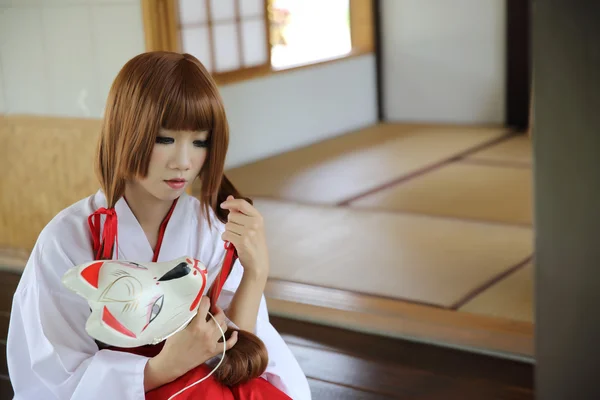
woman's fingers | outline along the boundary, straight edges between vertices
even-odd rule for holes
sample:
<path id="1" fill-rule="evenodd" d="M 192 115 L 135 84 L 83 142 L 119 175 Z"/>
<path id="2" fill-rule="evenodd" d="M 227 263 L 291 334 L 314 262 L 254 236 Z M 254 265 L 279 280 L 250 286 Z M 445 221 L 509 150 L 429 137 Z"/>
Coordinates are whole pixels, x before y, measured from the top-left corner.
<path id="1" fill-rule="evenodd" d="M 237 342 L 238 338 L 238 332 L 236 331 L 234 331 L 226 343 L 226 350 L 228 350 L 232 348 Z"/>
<path id="2" fill-rule="evenodd" d="M 247 216 L 243 214 L 236 212 L 230 212 L 228 215 L 228 222 L 243 226 L 250 226 L 254 223 L 255 218 Z"/>
<path id="3" fill-rule="evenodd" d="M 244 214 L 248 216 L 255 216 L 260 215 L 258 211 L 244 199 L 229 199 L 222 203 L 221 204 L 221 208 L 230 210 L 234 210 Z"/>
<path id="4" fill-rule="evenodd" d="M 210 307 L 210 300 L 207 296 L 203 296 L 200 301 L 199 304 L 197 314 L 198 319 L 202 321 L 206 321 L 206 317 Z"/>
<path id="5" fill-rule="evenodd" d="M 232 243 L 238 250 L 239 251 L 240 250 L 240 246 L 242 243 L 242 236 L 238 234 L 230 232 L 231 231 L 225 231 L 221 236 L 221 237 L 223 241 Z"/>
<path id="6" fill-rule="evenodd" d="M 219 327 L 222 329 L 223 333 L 227 332 L 228 328 L 228 326 L 227 321 L 217 321 L 217 324 L 213 324 L 216 337 L 220 338 L 222 335 L 221 331 L 219 328 Z"/>
<path id="7" fill-rule="evenodd" d="M 222 309 L 215 305 L 214 309 L 215 313 L 213 313 L 213 316 L 218 325 L 222 325 L 226 320 L 226 318 L 225 314 Z"/>
<path id="8" fill-rule="evenodd" d="M 226 232 L 228 232 L 241 236 L 244 230 L 244 226 L 236 224 L 236 223 L 229 222 L 225 224 Z"/>
<path id="9" fill-rule="evenodd" d="M 225 322 L 220 325 L 221 329 L 223 332 L 223 334 L 227 332 L 229 328 L 226 322 Z M 218 334 L 220 337 L 219 341 L 223 340 L 222 339 L 222 334 L 220 330 L 218 333 Z"/>
<path id="10" fill-rule="evenodd" d="M 228 330 L 227 319 L 225 314 L 221 308 L 215 305 L 214 309 L 217 313 L 213 314 L 214 320 L 211 325 L 213 329 L 214 335 L 217 339 L 217 342 L 222 335 L 221 330 L 218 330 L 220 326 L 224 333 Z"/>

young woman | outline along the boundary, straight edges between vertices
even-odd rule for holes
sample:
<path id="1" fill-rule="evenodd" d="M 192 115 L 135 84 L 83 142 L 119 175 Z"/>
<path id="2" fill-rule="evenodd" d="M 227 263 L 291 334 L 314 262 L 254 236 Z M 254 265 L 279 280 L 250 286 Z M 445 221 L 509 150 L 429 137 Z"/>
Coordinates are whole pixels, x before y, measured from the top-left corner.
<path id="1" fill-rule="evenodd" d="M 215 319 L 227 330 L 227 320 L 242 330 L 256 335 L 266 347 L 269 361 L 262 376 L 233 388 L 222 385 L 212 377 L 194 387 L 194 398 L 311 399 L 308 383 L 294 356 L 270 322 L 263 293 L 269 270 L 269 262 L 262 217 L 249 201 L 243 199 L 223 174 L 225 157 L 228 145 L 228 122 L 218 90 L 210 75 L 197 59 L 187 54 L 152 52 L 136 56 L 125 65 L 116 78 L 109 94 L 97 152 L 96 167 L 102 190 L 60 212 L 41 232 L 14 296 L 7 347 L 9 373 L 17 400 L 86 399 L 136 400 L 166 398 L 174 392 L 168 387 L 184 378 L 186 383 L 210 370 L 205 363 L 222 352 L 221 334 L 213 320 L 206 317 L 210 304 L 206 297 L 201 301 L 196 318 L 185 328 L 159 345 L 127 351 L 105 347 L 93 340 L 84 329 L 90 310 L 86 300 L 63 287 L 61 278 L 68 269 L 95 259 L 117 259 L 141 262 L 172 260 L 185 255 L 199 260 L 207 266 L 209 287 L 215 279 L 225 254 L 224 242 L 235 245 L 239 257 L 220 294 Z M 199 199 L 186 195 L 186 188 L 197 178 L 202 186 Z M 234 333 L 226 342 L 227 349 L 235 349 L 236 343 L 238 335 Z"/>

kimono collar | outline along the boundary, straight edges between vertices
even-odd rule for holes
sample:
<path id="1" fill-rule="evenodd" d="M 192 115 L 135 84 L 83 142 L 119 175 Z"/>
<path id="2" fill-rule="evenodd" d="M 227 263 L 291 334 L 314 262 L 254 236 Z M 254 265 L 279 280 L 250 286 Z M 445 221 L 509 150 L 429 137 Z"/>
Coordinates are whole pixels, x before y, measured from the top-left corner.
<path id="1" fill-rule="evenodd" d="M 106 259 L 113 259 L 113 249 L 115 257 L 118 259 L 118 218 L 115 208 L 100 207 L 88 217 L 88 223 L 92 239 L 93 252 L 96 260 Z M 167 215 L 161 223 L 158 240 L 152 261 L 157 262 L 167 225 L 179 200 L 179 197 L 173 203 Z M 107 216 L 102 227 L 102 215 Z M 127 200 L 123 197 L 122 200 L 128 208 Z"/>

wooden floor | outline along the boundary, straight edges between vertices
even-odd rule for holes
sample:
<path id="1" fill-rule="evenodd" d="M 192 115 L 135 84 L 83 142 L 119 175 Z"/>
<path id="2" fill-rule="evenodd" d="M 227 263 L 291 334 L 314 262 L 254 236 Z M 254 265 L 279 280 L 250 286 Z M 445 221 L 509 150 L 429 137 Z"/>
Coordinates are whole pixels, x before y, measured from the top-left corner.
<path id="1" fill-rule="evenodd" d="M 535 267 L 531 175 L 531 142 L 529 138 L 501 127 L 422 126 L 400 124 L 377 124 L 366 128 L 226 171 L 233 183 L 249 196 L 265 218 L 271 261 L 271 274 L 266 293 L 273 315 L 399 338 L 408 337 L 475 350 L 492 351 L 499 355 L 533 359 L 533 274 Z"/>
<path id="2" fill-rule="evenodd" d="M 533 369 L 531 365 L 427 345 L 375 336 L 281 318 L 273 317 L 272 322 L 288 344 L 308 377 L 314 400 L 364 400 L 387 399 L 441 400 L 522 400 L 533 399 Z M 2 360 L 0 367 L 0 400 L 12 399 L 12 390 L 8 376 L 6 362 L 6 343 L 11 299 L 19 277 L 18 273 L 0 272 L 0 356 Z"/>

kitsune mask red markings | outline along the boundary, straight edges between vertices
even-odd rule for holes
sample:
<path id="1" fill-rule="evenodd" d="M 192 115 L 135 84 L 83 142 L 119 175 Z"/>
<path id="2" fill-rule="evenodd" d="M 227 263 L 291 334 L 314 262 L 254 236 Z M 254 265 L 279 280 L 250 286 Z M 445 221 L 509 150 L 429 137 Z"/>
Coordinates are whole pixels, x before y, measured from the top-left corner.
<path id="1" fill-rule="evenodd" d="M 204 284 L 196 297 L 190 306 L 190 311 L 192 311 L 197 308 L 202 296 L 203 292 L 204 292 L 205 284 Z M 196 274 L 196 272 L 200 272 L 200 273 L 205 275 L 205 279 L 204 282 L 206 282 L 206 269 L 202 269 L 198 267 L 199 261 L 195 259 L 193 261 L 193 268 L 195 269 L 194 274 Z M 190 264 L 192 264 L 192 262 L 189 258 L 185 260 Z"/>
<path id="2" fill-rule="evenodd" d="M 196 297 L 190 306 L 190 307 L 189 311 L 193 311 L 197 308 L 200 301 L 202 297 L 204 290 L 206 286 L 206 273 L 205 269 L 202 273 L 203 276 L 204 274 L 203 284 Z"/>
<path id="3" fill-rule="evenodd" d="M 98 262 L 91 265 L 86 268 L 81 272 L 81 276 L 91 285 L 95 288 L 98 288 L 99 273 L 100 269 L 105 262 Z"/>
<path id="4" fill-rule="evenodd" d="M 108 326 L 125 335 L 136 339 L 136 335 L 120 323 L 110 312 L 106 306 L 104 306 L 102 317 L 102 321 L 106 323 Z"/>
<path id="5" fill-rule="evenodd" d="M 128 348 L 159 343 L 185 326 L 196 314 L 198 305 L 207 287 L 207 269 L 201 262 L 191 257 L 181 257 L 174 260 L 162 262 L 131 262 L 123 260 L 112 260 L 94 261 L 71 268 L 63 277 L 63 283 L 70 289 L 87 300 L 92 312 L 87 321 L 86 330 L 93 338 L 105 344 L 123 348 Z"/>

